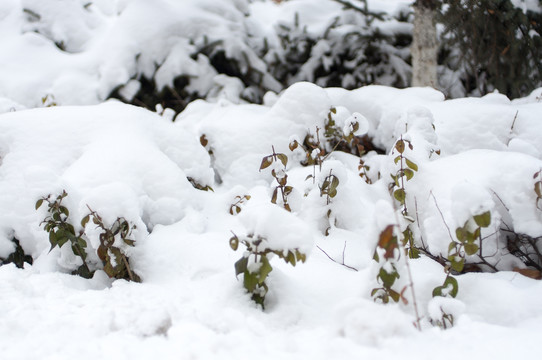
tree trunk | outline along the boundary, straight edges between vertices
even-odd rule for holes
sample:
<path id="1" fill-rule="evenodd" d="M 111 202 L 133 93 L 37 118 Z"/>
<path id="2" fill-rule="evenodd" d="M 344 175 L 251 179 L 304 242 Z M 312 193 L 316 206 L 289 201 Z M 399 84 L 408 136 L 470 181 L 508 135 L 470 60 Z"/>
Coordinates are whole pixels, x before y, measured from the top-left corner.
<path id="1" fill-rule="evenodd" d="M 435 21 L 437 5 L 437 0 L 417 0 L 414 4 L 414 18 L 413 41 L 411 48 L 413 74 L 412 79 L 412 86 L 430 86 L 434 88 L 438 88 L 437 69 L 437 61 L 438 45 Z"/>

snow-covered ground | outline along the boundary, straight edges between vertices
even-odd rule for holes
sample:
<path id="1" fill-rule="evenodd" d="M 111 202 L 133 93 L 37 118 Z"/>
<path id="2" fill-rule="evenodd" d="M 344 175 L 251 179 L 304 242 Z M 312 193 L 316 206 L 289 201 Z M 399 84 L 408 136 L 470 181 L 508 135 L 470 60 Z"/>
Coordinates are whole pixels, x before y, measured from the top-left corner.
<path id="1" fill-rule="evenodd" d="M 0 230 L 0 259 L 5 259 L 16 250 L 14 238 L 33 262 L 18 269 L 13 263 L 0 265 L 0 359 L 251 359 L 359 359 L 367 357 L 508 359 L 537 357 L 542 326 L 542 282 L 516 272 L 527 267 L 509 248 L 509 238 L 515 232 L 542 245 L 541 189 L 542 149 L 542 88 L 526 98 L 511 100 L 496 92 L 480 98 L 445 99 L 440 92 L 427 88 L 397 89 L 373 85 L 350 91 L 298 82 L 279 94 L 268 92 L 262 105 L 238 104 L 238 84 L 209 70 L 204 58 L 191 59 L 186 52 L 193 47 L 188 38 L 237 31 L 241 23 L 269 18 L 253 28 L 264 34 L 272 23 L 315 1 L 298 0 L 272 6 L 263 2 L 250 2 L 251 17 L 244 19 L 248 1 L 164 1 L 122 0 L 68 1 L 4 0 L 0 2 Z M 138 227 L 133 232 L 134 247 L 119 244 L 142 283 L 109 279 L 99 257 L 100 231 L 92 221 L 84 226 L 89 268 L 96 271 L 90 280 L 70 273 L 83 263 L 68 244 L 53 249 L 41 222 L 47 215 L 46 205 L 36 210 L 36 201 L 50 194 L 55 197 L 64 190 L 69 194 L 63 201 L 76 232 L 82 231 L 81 219 L 93 209 L 108 227 L 120 216 Z M 193 85 L 215 90 L 212 101 L 196 100 L 173 120 L 170 110 L 153 112 L 105 98 L 116 87 L 147 71 L 165 84 L 182 71 L 198 76 Z M 372 259 L 384 229 L 392 224 L 403 230 L 409 223 L 417 245 L 432 255 L 406 261 L 405 255 L 395 262 L 400 276 L 393 289 L 406 289 L 399 304 L 378 304 L 371 297 L 381 265 Z M 292 267 L 277 256 L 272 257 L 264 309 L 255 303 L 243 286 L 243 274 L 236 277 L 234 264 L 244 255 L 244 244 L 233 252 L 230 241 L 234 233 L 241 240 L 252 234 L 272 250 L 298 250 L 308 258 Z M 437 256 L 448 257 L 450 241 L 458 241 L 456 230 L 476 216 L 489 212 L 490 224 L 480 230 L 484 248 L 466 257 L 468 264 L 486 260 L 480 271 L 457 275 L 457 297 L 432 297 L 433 289 L 442 285 L 447 275 Z M 330 116 L 335 122 L 335 134 L 348 136 L 357 121 L 357 136 L 367 135 L 378 149 L 363 156 L 365 171 L 355 155 L 334 150 L 320 166 L 302 166 L 307 154 L 292 145 L 310 135 L 321 140 L 320 148 L 332 150 L 323 133 Z M 416 169 L 404 184 L 407 217 L 389 187 L 404 160 L 398 159 L 401 138 L 406 144 L 403 154 Z M 280 194 L 276 204 L 270 203 L 277 184 L 270 169 L 293 188 L 287 199 L 291 212 L 285 211 Z M 390 13 L 410 3 L 405 0 L 371 2 L 373 9 Z M 279 161 L 260 171 L 263 159 L 275 151 L 289 157 L 285 170 Z M 454 316 L 454 326 L 444 330 L 435 325 L 444 312 Z M 324 184 L 331 174 L 337 178 L 336 195 L 327 198 Z M 231 36 L 226 47 L 235 52 L 244 42 Z M 325 11 L 337 11 L 338 5 L 330 0 Z M 318 25 L 317 10 L 306 13 L 316 18 L 308 21 Z M 408 285 L 412 280 L 416 302 Z"/>
<path id="2" fill-rule="evenodd" d="M 9 238 L 15 236 L 35 263 L 19 270 L 12 264 L 0 266 L 0 349 L 5 359 L 53 358 L 202 358 L 357 358 L 374 355 L 386 358 L 400 353 L 406 358 L 455 357 L 499 358 L 535 355 L 540 334 L 542 283 L 511 271 L 514 266 L 524 267 L 518 259 L 506 253 L 503 236 L 492 234 L 504 223 L 534 238 L 542 235 L 541 211 L 536 208 L 533 174 L 542 167 L 539 115 L 542 109 L 541 88 L 529 98 L 511 101 L 495 93 L 479 99 L 443 100 L 442 94 L 430 89 L 396 89 L 372 86 L 357 90 L 323 89 L 305 82 L 293 86 L 279 96 L 268 96 L 266 105 L 237 105 L 227 102 L 194 102 L 173 122 L 157 114 L 113 101 L 91 106 L 57 107 L 17 111 L 0 115 L 0 139 L 1 257 L 13 250 Z M 321 173 L 316 166 L 316 185 L 304 177 L 313 173 L 313 167 L 303 167 L 287 146 L 293 137 L 302 138 L 324 122 L 331 106 L 336 106 L 338 124 L 355 111 L 361 113 L 376 144 L 390 152 L 396 138 L 410 139 L 414 148 L 409 155 L 420 169 L 406 186 L 410 206 L 416 201 L 419 230 L 432 253 L 446 255 L 449 239 L 431 193 L 435 196 L 448 226 L 454 229 L 480 209 L 492 211 L 492 228 L 487 231 L 488 259 L 503 271 L 495 273 L 473 273 L 457 276 L 460 290 L 456 299 L 431 298 L 431 292 L 446 278 L 442 266 L 427 257 L 409 261 L 423 330 L 415 330 L 413 303 L 389 306 L 374 303 L 370 295 L 379 265 L 371 259 L 383 225 L 396 222 L 388 189 L 395 156 L 369 154 L 371 186 L 358 177 L 358 158 L 338 151 L 325 160 Z M 78 263 L 69 246 L 51 250 L 47 234 L 40 226 L 46 209 L 34 210 L 34 202 L 42 196 L 59 193 L 63 188 L 69 193 L 66 202 L 75 225 L 88 211 L 87 204 L 111 223 L 119 215 L 138 225 L 135 247 L 129 249 L 133 270 L 141 276 L 142 283 L 111 280 L 100 270 L 89 280 L 68 274 Z M 229 249 L 230 230 L 240 236 L 251 232 L 267 238 L 271 246 L 298 248 L 308 254 L 307 262 L 293 267 L 273 258 L 265 310 L 254 304 L 235 275 L 233 266 L 243 253 Z M 295 188 L 290 197 L 291 213 L 270 202 L 274 180 L 266 170 L 258 171 L 262 158 L 270 154 L 273 148 L 288 155 L 288 182 Z M 331 169 L 340 181 L 337 194 L 328 206 L 318 187 Z M 428 324 L 441 305 L 455 316 L 455 327 L 445 331 Z M 228 211 L 237 196 L 251 195 L 236 216 Z M 99 244 L 94 226 L 86 225 L 91 250 Z M 213 188 L 214 192 L 195 189 L 186 177 Z M 204 133 L 211 156 L 198 141 Z M 332 223 L 324 216 L 330 208 L 337 223 Z M 323 251 L 337 261 L 352 266 L 357 272 L 330 260 Z M 442 154 L 430 153 L 430 148 L 440 148 Z M 408 281 L 403 268 L 400 280 Z M 89 255 L 98 268 L 97 256 Z M 331 225 L 328 237 L 323 233 Z"/>

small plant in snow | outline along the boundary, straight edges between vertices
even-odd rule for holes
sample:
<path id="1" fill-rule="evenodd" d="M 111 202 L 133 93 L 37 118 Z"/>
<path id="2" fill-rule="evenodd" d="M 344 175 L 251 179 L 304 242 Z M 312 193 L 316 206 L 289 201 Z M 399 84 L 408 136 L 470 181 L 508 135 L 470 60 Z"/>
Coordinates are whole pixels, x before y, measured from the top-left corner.
<path id="1" fill-rule="evenodd" d="M 272 195 L 271 202 L 275 204 L 277 203 L 279 192 L 280 190 L 281 199 L 283 207 L 287 210 L 292 211 L 288 202 L 288 197 L 293 190 L 292 186 L 287 185 L 287 180 L 288 176 L 286 173 L 286 166 L 288 162 L 288 158 L 285 154 L 281 153 L 276 153 L 274 147 L 272 147 L 273 153 L 263 158 L 260 167 L 260 171 L 269 167 L 273 165 L 271 172 L 272 175 L 275 179 L 278 184 L 275 188 Z"/>
<path id="2" fill-rule="evenodd" d="M 483 263 L 488 265 L 482 254 L 482 242 L 481 229 L 489 227 L 491 220 L 491 214 L 489 210 L 480 214 L 474 216 L 466 221 L 463 226 L 456 228 L 456 236 L 458 241 L 452 240 L 449 245 L 447 259 L 449 263 L 445 267 L 446 277 L 442 285 L 435 288 L 432 293 L 432 297 L 447 297 L 454 298 L 458 295 L 459 287 L 457 279 L 451 275 L 452 271 L 459 273 L 463 272 L 466 264 L 466 256 L 470 256 L 478 254 Z M 431 322 L 436 325 L 445 329 L 454 325 L 454 316 L 443 311 L 440 319 Z"/>
<path id="3" fill-rule="evenodd" d="M 119 217 L 114 221 L 110 227 L 106 226 L 101 216 L 94 211 L 89 207 L 90 213 L 83 218 L 81 224 L 84 228 L 90 220 L 102 231 L 99 236 L 100 244 L 97 251 L 98 256 L 104 265 L 103 271 L 111 278 L 131 280 L 137 282 L 141 282 L 140 277 L 131 269 L 128 258 L 122 248 L 126 246 L 134 247 L 136 241 L 131 239 L 132 231 L 136 229 L 136 226 L 131 224 L 123 217 Z"/>
<path id="4" fill-rule="evenodd" d="M 214 192 L 213 188 L 211 186 L 207 185 L 202 185 L 199 183 L 194 179 L 190 177 L 187 177 L 187 179 L 191 184 L 193 187 L 199 190 L 206 191 L 210 191 Z"/>
<path id="5" fill-rule="evenodd" d="M 230 207 L 229 212 L 231 215 L 235 215 L 240 213 L 242 209 L 241 206 L 243 204 L 247 201 L 251 199 L 251 195 L 247 195 L 239 196 L 239 195 L 235 197 L 235 201 Z"/>
<path id="6" fill-rule="evenodd" d="M 122 217 L 117 218 L 111 226 L 107 227 L 99 214 L 89 208 L 90 213 L 81 220 L 81 229 L 77 234 L 74 227 L 68 220 L 70 212 L 62 203 L 63 199 L 67 197 L 68 193 L 64 190 L 54 199 L 49 195 L 38 200 L 36 204 L 36 210 L 40 208 L 44 202 L 48 203 L 48 215 L 42 222 L 45 231 L 49 232 L 49 239 L 52 251 L 56 246 L 60 247 L 69 242 L 74 254 L 82 260 L 82 265 L 72 273 L 91 279 L 94 273 L 87 263 L 87 242 L 84 229 L 91 219 L 102 231 L 99 236 L 100 242 L 97 253 L 104 266 L 104 270 L 110 278 L 125 279 L 140 282 L 139 276 L 132 271 L 129 264 L 129 260 L 122 248 L 126 246 L 134 246 L 135 241 L 129 238 L 136 227 Z"/>
<path id="7" fill-rule="evenodd" d="M 314 167 L 318 164 L 320 167 L 330 154 L 336 150 L 340 150 L 349 153 L 361 155 L 364 151 L 360 138 L 355 135 L 360 129 L 362 122 L 367 122 L 360 113 L 355 113 L 346 119 L 342 128 L 337 125 L 335 117 L 337 109 L 331 106 L 324 124 L 324 139 L 320 139 L 320 132 L 321 128 L 317 126 L 314 134 L 310 133 L 306 135 L 302 145 L 295 139 L 290 141 L 289 147 L 292 152 L 299 147 L 303 149 L 306 155 L 306 160 L 303 164 L 304 166 L 313 165 Z"/>
<path id="8" fill-rule="evenodd" d="M 33 264 L 33 258 L 29 255 L 25 254 L 24 250 L 20 244 L 19 240 L 13 236 L 11 239 L 15 249 L 11 254 L 9 254 L 7 258 L 0 258 L 0 266 L 6 264 L 13 263 L 16 267 L 20 268 L 24 268 L 24 263 Z"/>
<path id="9" fill-rule="evenodd" d="M 402 233 L 403 237 L 402 241 L 404 246 L 408 251 L 409 258 L 419 258 L 419 250 L 415 247 L 413 231 L 410 226 L 415 220 L 409 215 L 406 200 L 406 191 L 405 184 L 412 179 L 414 175 L 418 170 L 418 165 L 404 155 L 407 147 L 411 150 L 413 150 L 413 146 L 411 142 L 405 139 L 401 136 L 399 140 L 395 144 L 392 154 L 396 152 L 399 154 L 394 159 L 395 164 L 399 166 L 397 173 L 391 175 L 394 182 L 392 184 L 392 191 L 394 199 L 402 206 L 401 213 L 403 217 L 408 223 L 405 229 Z"/>
<path id="10" fill-rule="evenodd" d="M 368 171 L 370 171 L 370 166 L 366 164 L 364 160 L 360 157 L 358 168 L 360 178 L 361 178 L 368 184 L 372 184 L 372 180 L 370 178 L 368 174 Z"/>
<path id="11" fill-rule="evenodd" d="M 54 95 L 50 94 L 47 94 L 41 98 L 41 103 L 43 107 L 53 107 L 58 105 L 55 100 Z"/>
<path id="12" fill-rule="evenodd" d="M 62 193 L 53 199 L 51 195 L 42 198 L 37 201 L 35 208 L 38 209 L 46 202 L 48 205 L 48 214 L 40 225 L 43 225 L 45 231 L 49 233 L 49 241 L 51 245 L 50 251 L 57 246 L 60 248 L 64 245 L 69 242 L 71 246 L 73 253 L 81 259 L 82 263 L 74 273 L 86 278 L 91 278 L 93 274 L 86 261 L 87 257 L 87 242 L 83 237 L 84 233 L 83 230 L 77 233 L 73 225 L 68 221 L 69 217 L 69 210 L 61 203 L 68 194 L 64 189 Z"/>
<path id="13" fill-rule="evenodd" d="M 252 294 L 252 299 L 264 309 L 264 301 L 269 288 L 266 282 L 267 277 L 273 268 L 270 264 L 270 257 L 273 253 L 294 267 L 299 261 L 305 262 L 307 256 L 296 249 L 292 249 L 278 250 L 267 247 L 267 240 L 259 236 L 255 236 L 251 234 L 241 238 L 234 234 L 230 241 L 231 248 L 235 251 L 238 249 L 239 243 L 245 244 L 246 250 L 242 257 L 235 264 L 235 268 L 236 276 L 243 274 L 243 284 L 246 290 Z"/>
<path id="14" fill-rule="evenodd" d="M 397 268 L 397 262 L 399 261 L 400 255 L 399 245 L 397 237 L 394 233 L 394 229 L 395 225 L 388 225 L 380 234 L 378 243 L 374 253 L 373 259 L 381 265 L 379 272 L 377 276 L 377 280 L 381 285 L 381 287 L 372 289 L 371 295 L 375 301 L 379 301 L 386 304 L 390 302 L 390 300 L 397 302 L 403 297 L 404 289 L 400 292 L 399 292 L 392 288 L 396 280 L 400 278 L 400 275 Z"/>
<path id="15" fill-rule="evenodd" d="M 483 240 L 481 234 L 481 229 L 489 227 L 491 220 L 491 214 L 489 210 L 480 214 L 474 216 L 466 221 L 462 227 L 456 228 L 456 235 L 458 242 L 453 241 L 449 245 L 449 252 L 448 259 L 450 262 L 452 269 L 458 272 L 462 271 L 465 265 L 465 255 L 470 256 L 475 255 L 478 253 L 483 262 L 484 260 L 482 249 Z"/>
<path id="16" fill-rule="evenodd" d="M 331 201 L 337 194 L 337 190 L 339 183 L 339 178 L 332 173 L 332 169 L 330 169 L 329 175 L 326 176 L 321 186 L 319 184 L 320 192 L 320 197 L 326 197 L 326 205 L 330 205 Z M 332 217 L 332 211 L 330 207 L 327 212 L 327 217 L 330 222 L 330 226 L 326 229 L 325 234 L 327 236 L 329 235 L 329 231 L 331 227 L 333 222 Z"/>
<path id="17" fill-rule="evenodd" d="M 342 128 L 337 123 L 335 116 L 337 114 L 337 110 L 335 107 L 331 107 L 329 112 L 325 121 L 324 130 L 326 152 L 330 153 L 338 149 L 345 152 L 361 155 L 363 152 L 363 146 L 361 145 L 360 138 L 355 135 L 360 129 L 360 122 L 365 120 L 362 115 L 358 113 L 354 113 L 346 119 Z"/>
<path id="18" fill-rule="evenodd" d="M 331 199 L 335 197 L 337 194 L 337 188 L 339 184 L 339 180 L 338 177 L 332 174 L 332 170 L 330 170 L 329 175 L 325 177 L 323 183 L 320 187 L 320 195 L 321 197 L 325 196 L 326 198 L 326 203 L 328 206 L 331 202 Z"/>
<path id="19" fill-rule="evenodd" d="M 312 178 L 314 184 L 316 180 L 316 165 L 318 165 L 321 171 L 322 164 L 324 160 L 325 150 L 321 148 L 320 136 L 319 135 L 320 128 L 317 125 L 315 133 L 315 136 L 311 134 L 307 135 L 304 142 L 305 146 L 300 144 L 298 140 L 294 138 L 290 141 L 289 146 L 290 152 L 300 148 L 304 150 L 306 158 L 304 163 L 301 163 L 305 166 L 313 165 L 313 174 L 306 177 L 306 181 L 307 180 Z"/>
<path id="20" fill-rule="evenodd" d="M 429 320 L 430 322 L 433 326 L 437 326 L 445 330 L 454 326 L 454 315 L 446 312 L 442 307 L 440 308 L 439 309 L 439 316 L 435 318 L 431 317 Z"/>

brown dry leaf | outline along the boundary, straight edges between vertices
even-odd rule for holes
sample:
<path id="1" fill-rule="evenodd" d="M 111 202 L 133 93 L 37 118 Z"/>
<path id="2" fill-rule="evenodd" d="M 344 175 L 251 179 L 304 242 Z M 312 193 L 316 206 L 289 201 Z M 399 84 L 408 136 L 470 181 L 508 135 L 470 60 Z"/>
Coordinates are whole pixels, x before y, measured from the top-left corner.
<path id="1" fill-rule="evenodd" d="M 522 275 L 533 279 L 540 280 L 542 279 L 542 272 L 538 271 L 540 270 L 532 269 L 526 269 L 514 268 L 513 271 L 522 274 Z"/>
<path id="2" fill-rule="evenodd" d="M 378 246 L 386 250 L 384 256 L 385 259 L 393 258 L 394 254 L 394 250 L 398 247 L 396 240 L 393 235 L 393 231 L 394 225 L 389 225 L 381 232 L 379 240 Z"/>

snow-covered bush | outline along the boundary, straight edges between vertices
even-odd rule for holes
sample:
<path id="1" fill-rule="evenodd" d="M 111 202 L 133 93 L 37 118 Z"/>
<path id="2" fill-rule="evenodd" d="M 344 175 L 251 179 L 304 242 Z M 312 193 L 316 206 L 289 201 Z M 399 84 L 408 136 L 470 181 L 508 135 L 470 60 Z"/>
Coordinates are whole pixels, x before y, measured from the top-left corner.
<path id="1" fill-rule="evenodd" d="M 195 0 L 176 2 L 161 0 L 151 3 L 135 0 L 90 1 L 74 0 L 58 0 L 48 1 L 5 1 L 0 9 L 0 30 L 4 35 L 0 41 L 3 51 L 0 57 L 0 96 L 27 107 L 41 106 L 40 99 L 52 96 L 59 105 L 94 104 L 111 97 L 154 110 L 157 105 L 180 112 L 192 100 L 202 98 L 213 100 L 224 98 L 233 102 L 261 102 L 266 91 L 279 92 L 297 80 L 311 80 L 323 86 L 343 86 L 351 88 L 370 83 L 404 86 L 408 85 L 408 49 L 410 28 L 404 9 L 392 15 L 345 9 L 338 3 L 326 0 L 322 9 L 299 0 L 276 4 L 270 1 L 226 0 L 220 2 Z M 25 77 L 15 79 L 9 74 L 24 73 Z"/>
<path id="2" fill-rule="evenodd" d="M 399 13 L 398 19 L 389 14 L 377 13 L 353 5 L 341 11 L 328 12 L 323 26 L 317 28 L 309 22 L 305 23 L 299 15 L 303 10 L 300 6 L 293 19 L 289 21 L 283 20 L 277 23 L 276 30 L 280 46 L 268 50 L 264 57 L 269 66 L 271 72 L 283 85 L 289 85 L 297 81 L 310 81 L 322 86 L 337 86 L 350 89 L 369 84 L 383 84 L 404 87 L 409 83 L 410 67 L 406 62 L 409 54 L 408 47 L 411 41 L 410 34 L 411 28 L 404 13 Z"/>

